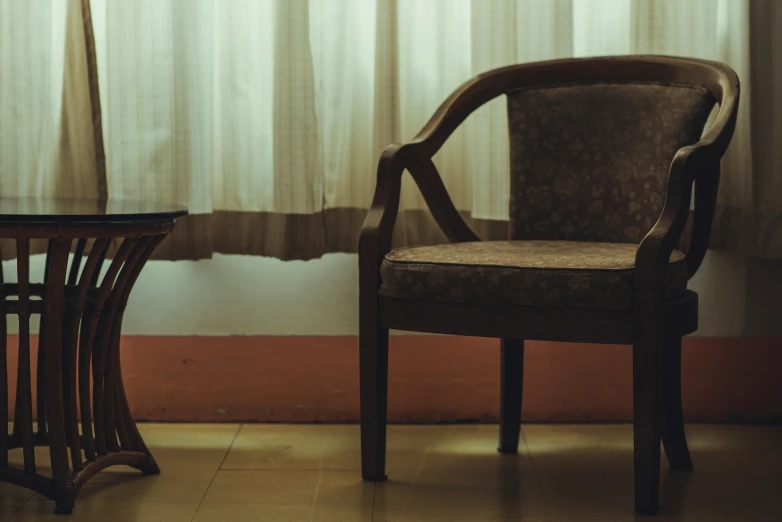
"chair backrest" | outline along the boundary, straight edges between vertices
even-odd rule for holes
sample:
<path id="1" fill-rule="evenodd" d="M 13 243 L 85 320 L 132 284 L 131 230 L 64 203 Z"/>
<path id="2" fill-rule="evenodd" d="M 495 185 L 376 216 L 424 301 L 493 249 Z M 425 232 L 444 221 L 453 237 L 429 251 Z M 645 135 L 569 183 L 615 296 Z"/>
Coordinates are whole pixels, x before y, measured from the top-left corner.
<path id="1" fill-rule="evenodd" d="M 700 86 L 665 83 L 637 82 L 611 83 L 606 82 L 527 87 L 507 93 L 511 157 L 510 234 L 512 239 L 551 239 L 632 243 L 641 241 L 660 215 L 664 201 L 667 177 L 672 158 L 681 147 L 697 142 L 716 100 L 709 90 Z"/>
<path id="2" fill-rule="evenodd" d="M 469 114 L 497 96 L 507 95 L 511 152 L 510 238 L 515 239 L 559 239 L 634 243 L 641 241 L 659 219 L 665 219 L 665 225 L 675 237 L 681 233 L 686 204 L 695 189 L 695 210 L 687 262 L 693 274 L 706 252 L 715 207 L 721 158 L 730 143 L 736 123 L 739 99 L 739 81 L 735 71 L 725 64 L 700 59 L 639 55 L 558 60 L 513 65 L 487 71 L 460 85 L 443 103 L 411 141 L 385 150 L 378 169 L 378 179 L 387 182 L 377 190 L 373 207 L 395 206 L 393 176 L 407 167 L 421 190 L 439 226 L 451 241 L 473 241 L 478 238 L 456 211 L 431 159 Z M 388 245 L 394 219 L 385 219 L 383 234 Z M 703 128 L 715 103 L 720 107 L 705 134 Z M 666 216 L 661 215 L 667 195 L 672 203 Z M 389 215 L 374 213 L 372 222 Z"/>

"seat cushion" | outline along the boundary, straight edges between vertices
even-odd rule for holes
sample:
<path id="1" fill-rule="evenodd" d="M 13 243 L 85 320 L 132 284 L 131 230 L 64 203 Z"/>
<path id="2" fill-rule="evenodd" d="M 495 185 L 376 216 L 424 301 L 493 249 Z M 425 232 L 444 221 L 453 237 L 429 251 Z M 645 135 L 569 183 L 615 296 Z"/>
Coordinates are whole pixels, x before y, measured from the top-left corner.
<path id="1" fill-rule="evenodd" d="M 397 298 L 432 300 L 480 304 L 593 308 L 607 310 L 627 310 L 631 308 L 636 244 L 557 241 L 483 241 L 395 249 L 386 256 L 381 266 L 381 295 Z M 669 299 L 680 296 L 686 289 L 688 274 L 684 253 L 675 250 L 671 257 L 667 276 L 666 293 Z"/>

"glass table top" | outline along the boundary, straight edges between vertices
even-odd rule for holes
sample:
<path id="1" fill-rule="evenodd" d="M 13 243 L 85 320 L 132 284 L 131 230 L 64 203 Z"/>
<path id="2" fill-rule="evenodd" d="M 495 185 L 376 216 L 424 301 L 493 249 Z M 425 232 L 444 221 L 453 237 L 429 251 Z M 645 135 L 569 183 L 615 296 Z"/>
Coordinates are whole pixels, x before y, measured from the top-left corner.
<path id="1" fill-rule="evenodd" d="M 187 208 L 175 205 L 150 201 L 109 200 L 105 201 L 88 199 L 46 198 L 14 198 L 0 197 L 0 222 L 55 222 L 59 221 L 68 222 L 98 222 L 118 220 L 140 220 L 171 219 L 188 214 Z"/>

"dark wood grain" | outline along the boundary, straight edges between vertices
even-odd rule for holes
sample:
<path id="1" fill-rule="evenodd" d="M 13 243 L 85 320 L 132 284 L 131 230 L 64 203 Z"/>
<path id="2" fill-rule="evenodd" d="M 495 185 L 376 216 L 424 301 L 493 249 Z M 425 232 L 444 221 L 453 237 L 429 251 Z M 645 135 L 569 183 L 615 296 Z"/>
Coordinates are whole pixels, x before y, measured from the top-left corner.
<path id="1" fill-rule="evenodd" d="M 385 479 L 385 441 L 388 329 L 515 339 L 629 344 L 633 346 L 635 469 L 635 507 L 641 513 L 656 513 L 659 502 L 659 463 L 661 438 L 665 438 L 668 458 L 675 469 L 691 468 L 680 410 L 680 389 L 674 385 L 663 387 L 663 379 L 676 379 L 679 354 L 673 341 L 697 329 L 697 295 L 690 291 L 676 301 L 666 301 L 664 291 L 670 254 L 681 243 L 687 244 L 686 259 L 690 277 L 696 272 L 705 255 L 715 210 L 720 160 L 731 139 L 736 121 L 739 98 L 739 81 L 734 71 L 724 64 L 703 60 L 657 56 L 632 56 L 560 60 L 509 66 L 486 72 L 463 84 L 452 93 L 411 141 L 387 147 L 379 161 L 375 193 L 359 239 L 359 277 L 362 443 L 362 475 L 369 480 Z M 671 160 L 663 209 L 656 223 L 637 247 L 631 309 L 625 312 L 547 307 L 487 306 L 435 301 L 395 299 L 379 296 L 380 265 L 391 248 L 391 238 L 399 206 L 402 175 L 409 170 L 442 232 L 453 242 L 479 240 L 455 209 L 432 159 L 449 137 L 470 114 L 490 100 L 522 87 L 623 82 L 662 82 L 706 87 L 720 106 L 715 120 L 697 143 L 681 148 Z M 504 361 L 513 361 L 502 369 L 504 398 L 514 411 L 521 387 L 521 373 L 510 367 L 517 364 L 512 351 L 503 350 Z M 508 441 L 504 449 L 511 450 L 514 435 L 508 426 L 516 422 L 509 412 L 501 436 Z M 695 195 L 691 237 L 683 241 L 682 233 L 689 218 L 692 191 Z M 518 383 L 511 381 L 518 372 Z"/>
<path id="2" fill-rule="evenodd" d="M 29 285 L 29 239 L 20 237 L 17 241 L 17 263 L 19 318 L 19 345 L 17 387 L 17 395 L 15 413 L 14 431 L 20 435 L 23 447 L 24 468 L 27 473 L 34 473 L 36 469 L 33 436 L 33 429 L 30 340 Z"/>

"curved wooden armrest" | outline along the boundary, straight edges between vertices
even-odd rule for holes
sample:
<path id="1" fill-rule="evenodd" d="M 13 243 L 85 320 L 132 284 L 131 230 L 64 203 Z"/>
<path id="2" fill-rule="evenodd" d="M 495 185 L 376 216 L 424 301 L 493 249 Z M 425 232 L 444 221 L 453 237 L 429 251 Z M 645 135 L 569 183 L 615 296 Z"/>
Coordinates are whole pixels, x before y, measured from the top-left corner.
<path id="1" fill-rule="evenodd" d="M 398 208 L 401 186 L 401 176 L 405 169 L 410 172 L 439 227 L 451 241 L 474 241 L 479 239 L 461 217 L 450 199 L 432 158 L 458 126 L 476 109 L 506 91 L 510 83 L 510 72 L 500 69 L 483 74 L 466 82 L 456 89 L 440 106 L 418 134 L 410 141 L 402 145 L 391 145 L 383 152 L 378 166 L 377 185 L 372 205 L 363 226 L 359 242 L 359 254 L 382 258 L 390 250 L 391 236 Z"/>
<path id="2" fill-rule="evenodd" d="M 398 209 L 402 173 L 406 169 L 410 172 L 439 227 L 451 241 L 478 241 L 478 237 L 463 220 L 453 204 L 432 159 L 448 138 L 469 115 L 484 104 L 511 89 L 522 71 L 533 68 L 532 64 L 496 69 L 477 76 L 458 87 L 440 106 L 418 134 L 411 140 L 403 145 L 391 145 L 382 154 L 378 169 L 376 190 L 372 205 L 363 226 L 359 243 L 359 253 L 382 258 L 390 249 L 392 231 Z"/>
<path id="3" fill-rule="evenodd" d="M 403 146 L 397 145 L 391 145 L 382 154 L 378 165 L 376 189 L 371 206 L 366 217 L 360 234 L 358 251 L 361 267 L 368 266 L 373 273 L 377 271 L 377 265 L 390 249 L 392 234 L 397 215 L 401 189 L 401 177 L 405 167 L 403 160 Z"/>
<path id="4" fill-rule="evenodd" d="M 479 237 L 466 224 L 452 202 L 437 170 L 431 158 L 414 156 L 409 145 L 391 145 L 384 151 L 379 162 L 375 195 L 361 231 L 359 242 L 359 255 L 380 260 L 390 249 L 392 234 L 398 211 L 401 188 L 401 176 L 405 169 L 410 172 L 437 224 L 449 240 L 454 242 L 467 241 L 478 241 Z"/>
<path id="5" fill-rule="evenodd" d="M 537 70 L 548 64 L 540 63 L 513 65 L 496 69 L 480 74 L 459 86 L 438 108 L 421 130 L 408 144 L 413 150 L 413 155 L 419 158 L 432 158 L 461 123 L 476 110 L 493 99 L 523 84 L 523 79 L 528 78 L 531 84 L 538 75 Z M 547 65 L 552 67 L 553 62 Z"/>
<path id="6" fill-rule="evenodd" d="M 675 155 L 670 167 L 665 201 L 660 218 L 641 242 L 636 254 L 635 287 L 636 303 L 641 313 L 655 311 L 664 299 L 665 281 L 670 257 L 679 242 L 689 214 L 693 183 L 695 187 L 695 204 L 692 237 L 686 259 L 690 278 L 697 271 L 706 253 L 716 202 L 720 161 L 731 140 L 735 128 L 739 98 L 739 80 L 733 71 L 728 69 L 726 75 L 714 79 L 710 90 L 719 94 L 717 98 L 720 108 L 717 117 L 708 131 L 697 143 L 682 148 Z"/>
<path id="7" fill-rule="evenodd" d="M 436 222 L 448 239 L 453 242 L 479 241 L 480 239 L 465 222 L 453 204 L 442 181 L 438 171 L 430 157 L 421 160 L 413 159 L 408 168 Z"/>

